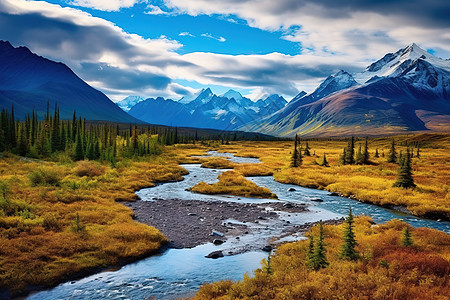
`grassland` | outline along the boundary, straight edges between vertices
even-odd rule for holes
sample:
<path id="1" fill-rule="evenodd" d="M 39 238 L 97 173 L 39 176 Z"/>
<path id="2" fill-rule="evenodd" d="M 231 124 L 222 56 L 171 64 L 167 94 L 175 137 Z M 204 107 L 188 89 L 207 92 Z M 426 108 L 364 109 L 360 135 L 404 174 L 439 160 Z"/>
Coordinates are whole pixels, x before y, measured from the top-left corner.
<path id="1" fill-rule="evenodd" d="M 420 158 L 414 157 L 412 165 L 416 189 L 393 188 L 398 166 L 387 162 L 381 153 L 387 154 L 391 138 L 369 139 L 372 165 L 338 165 L 339 157 L 347 143 L 345 140 L 329 140 L 308 141 L 312 156 L 304 156 L 302 166 L 295 168 L 289 168 L 293 142 L 233 142 L 229 145 L 221 145 L 215 142 L 191 145 L 164 146 L 162 155 L 131 159 L 119 158 L 114 168 L 110 164 L 90 161 L 74 162 L 64 154 L 57 155 L 50 161 L 28 159 L 4 153 L 0 160 L 0 292 L 9 289 L 14 293 L 22 292 L 31 286 L 49 286 L 72 276 L 148 255 L 158 249 L 167 239 L 156 229 L 133 221 L 133 212 L 117 201 L 132 201 L 136 199 L 134 191 L 163 181 L 180 180 L 186 172 L 178 163 L 200 163 L 205 167 L 234 168 L 233 173 L 226 172 L 215 185 L 203 185 L 199 187 L 212 193 L 220 192 L 248 196 L 274 197 L 270 191 L 262 190 L 258 193 L 253 193 L 261 187 L 251 185 L 243 176 L 273 175 L 277 181 L 333 191 L 364 201 L 386 206 L 397 205 L 407 207 L 414 215 L 448 219 L 450 212 L 449 188 L 450 184 L 450 135 L 415 135 L 395 137 L 397 144 L 421 142 Z M 235 153 L 240 156 L 259 157 L 262 164 L 234 164 L 225 159 L 190 157 L 194 155 L 204 155 L 207 150 L 216 150 Z M 331 167 L 321 167 L 314 162 L 320 162 L 324 152 Z M 374 157 L 375 148 L 380 154 L 379 158 Z M 398 146 L 398 150 L 405 150 L 406 146 Z M 416 235 L 423 231 L 416 229 Z"/>
<path id="2" fill-rule="evenodd" d="M 141 188 L 148 187 L 159 181 L 181 180 L 186 171 L 168 156 L 153 157 L 146 161 L 140 161 L 124 159 L 118 162 L 116 168 L 112 168 L 108 165 L 85 160 L 75 163 L 63 156 L 53 162 L 32 160 L 6 154 L 0 161 L 0 290 L 7 294 L 8 289 L 12 294 L 23 292 L 30 286 L 50 286 L 64 279 L 87 273 L 98 268 L 118 264 L 148 255 L 159 249 L 167 240 L 157 229 L 134 221 L 132 210 L 116 201 L 133 201 L 136 196 L 133 191 Z"/>
<path id="3" fill-rule="evenodd" d="M 295 169 L 289 166 L 293 147 L 293 142 L 244 142 L 234 143 L 230 145 L 220 146 L 219 151 L 235 153 L 240 156 L 259 157 L 262 164 L 251 164 L 234 166 L 235 171 L 246 176 L 264 175 L 273 174 L 276 181 L 335 192 L 362 201 L 388 207 L 398 206 L 405 207 L 414 215 L 431 218 L 450 220 L 450 134 L 423 134 L 394 137 L 397 145 L 397 150 L 405 153 L 407 147 L 400 145 L 420 142 L 420 158 L 414 157 L 412 161 L 413 174 L 417 189 L 405 189 L 392 187 L 397 175 L 398 165 L 386 162 L 388 152 L 392 138 L 369 139 L 370 165 L 343 165 L 339 164 L 339 158 L 347 144 L 347 140 L 312 140 L 307 142 L 310 148 L 311 156 L 303 156 L 303 164 Z M 319 166 L 325 153 L 330 167 Z M 379 158 L 373 157 L 378 148 Z M 356 142 L 356 150 L 363 141 Z M 302 141 L 302 147 L 305 148 L 305 141 Z"/>
<path id="4" fill-rule="evenodd" d="M 244 275 L 243 280 L 238 282 L 224 281 L 204 285 L 193 299 L 375 299 L 447 299 L 450 292 L 448 277 L 450 270 L 450 236 L 440 231 L 424 228 L 411 229 L 414 246 L 406 247 L 401 245 L 402 230 L 409 225 L 398 220 L 393 220 L 381 225 L 373 225 L 369 216 L 356 219 L 355 227 L 356 239 L 359 244 L 356 248 L 361 257 L 355 261 L 341 260 L 338 255 L 342 245 L 343 225 L 325 225 L 324 229 L 326 256 L 329 266 L 325 268 L 315 271 L 307 267 L 307 255 L 309 247 L 309 241 L 290 243 L 280 246 L 270 261 L 270 270 L 267 261 L 263 261 L 263 267 L 255 271 L 254 276 Z M 317 237 L 318 225 L 306 235 Z"/>
<path id="5" fill-rule="evenodd" d="M 218 176 L 219 181 L 217 183 L 209 184 L 202 181 L 190 189 L 194 192 L 206 194 L 228 194 L 238 196 L 258 198 L 268 198 L 275 199 L 278 197 L 267 188 L 257 186 L 256 184 L 246 179 L 242 174 L 232 171 L 226 171 Z"/>

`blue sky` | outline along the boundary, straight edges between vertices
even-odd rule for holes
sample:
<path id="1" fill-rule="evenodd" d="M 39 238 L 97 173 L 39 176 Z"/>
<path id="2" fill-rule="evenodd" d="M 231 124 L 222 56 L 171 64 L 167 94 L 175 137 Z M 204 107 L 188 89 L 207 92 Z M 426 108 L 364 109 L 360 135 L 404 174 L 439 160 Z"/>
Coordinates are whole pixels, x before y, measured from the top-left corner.
<path id="1" fill-rule="evenodd" d="M 221 93 L 232 87 L 255 100 L 272 93 L 278 93 L 289 99 L 302 90 L 310 92 L 327 76 L 343 69 L 349 72 L 358 72 L 386 53 L 396 51 L 414 42 L 438 56 L 445 58 L 450 57 L 450 22 L 448 16 L 450 12 L 448 1 L 401 0 L 385 1 L 362 0 L 358 1 L 348 0 L 337 1 L 329 0 L 158 0 L 49 0 L 45 1 L 3 0 L 0 4 L 0 39 L 8 40 L 15 46 L 26 46 L 36 53 L 67 64 L 83 79 L 117 101 L 129 95 L 149 97 L 161 96 L 176 99 L 194 93 L 200 88 L 211 87 L 214 92 Z"/>

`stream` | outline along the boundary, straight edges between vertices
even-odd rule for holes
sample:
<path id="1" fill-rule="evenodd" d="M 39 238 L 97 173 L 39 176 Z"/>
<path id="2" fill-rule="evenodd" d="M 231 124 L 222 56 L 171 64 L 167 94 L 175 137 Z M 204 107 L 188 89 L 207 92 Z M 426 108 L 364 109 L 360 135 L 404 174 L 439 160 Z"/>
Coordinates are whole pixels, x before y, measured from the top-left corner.
<path id="1" fill-rule="evenodd" d="M 300 240 L 303 236 L 294 234 L 280 237 L 284 224 L 269 221 L 251 224 L 254 234 L 216 246 L 210 243 L 191 248 L 177 249 L 169 249 L 160 254 L 127 265 L 115 271 L 106 271 L 77 280 L 63 283 L 49 290 L 38 292 L 26 297 L 31 300 L 44 299 L 171 299 L 193 296 L 203 283 L 226 279 L 241 280 L 244 273 L 252 274 L 252 271 L 260 267 L 260 261 L 267 256 L 267 252 L 260 251 L 260 246 L 275 238 L 280 242 Z M 279 213 L 281 221 L 300 225 L 305 223 L 340 218 L 348 214 L 348 210 L 351 205 L 354 215 L 369 215 L 377 223 L 383 223 L 394 218 L 402 219 L 415 227 L 427 227 L 441 230 L 450 234 L 450 223 L 422 219 L 346 198 L 335 196 L 329 196 L 329 192 L 276 182 L 272 176 L 250 177 L 247 178 L 260 186 L 269 188 L 280 200 L 258 199 L 221 195 L 210 195 L 196 194 L 186 190 L 201 181 L 209 183 L 217 182 L 217 176 L 226 170 L 200 168 L 200 164 L 181 165 L 189 171 L 183 181 L 159 184 L 154 187 L 141 190 L 135 193 L 144 201 L 162 201 L 170 199 L 237 202 L 242 203 L 264 203 L 278 201 L 307 204 L 309 211 L 296 214 Z M 203 257 L 212 251 L 234 249 L 250 244 L 258 246 L 244 253 L 226 256 L 219 259 L 208 259 Z M 225 157 L 236 163 L 261 163 L 257 158 L 236 157 L 232 154 L 209 151 L 207 155 Z M 311 202 L 316 198 L 322 199 L 324 202 Z M 291 187 L 294 191 L 288 191 Z"/>

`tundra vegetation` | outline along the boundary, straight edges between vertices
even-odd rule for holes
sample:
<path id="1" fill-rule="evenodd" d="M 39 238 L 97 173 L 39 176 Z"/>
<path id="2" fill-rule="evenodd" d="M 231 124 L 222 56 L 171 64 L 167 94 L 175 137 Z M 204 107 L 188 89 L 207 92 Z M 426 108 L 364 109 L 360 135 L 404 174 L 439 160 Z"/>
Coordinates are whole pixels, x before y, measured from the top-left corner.
<path id="1" fill-rule="evenodd" d="M 302 159 L 298 166 L 292 166 L 293 141 L 235 141 L 211 140 L 205 137 L 180 135 L 176 128 L 157 129 L 132 126 L 121 128 L 112 124 L 88 124 L 75 114 L 71 121 L 59 120 L 57 106 L 53 114 L 47 113 L 40 122 L 34 112 L 22 122 L 15 121 L 14 115 L 2 110 L 0 115 L 0 290 L 16 295 L 33 286 L 50 286 L 73 276 L 86 274 L 101 267 L 119 264 L 156 252 L 167 240 L 157 229 L 133 221 L 133 212 L 119 202 L 136 200 L 135 191 L 161 182 L 182 180 L 187 171 L 179 166 L 180 163 L 201 163 L 203 167 L 233 168 L 220 176 L 218 183 L 212 185 L 202 184 L 192 188 L 198 192 L 225 193 L 253 197 L 277 197 L 268 190 L 250 183 L 244 176 L 273 175 L 277 181 L 328 190 L 365 201 L 387 206 L 404 206 L 416 215 L 449 219 L 449 155 L 450 135 L 430 134 L 399 136 L 393 138 L 379 138 L 366 140 L 353 139 L 353 148 L 362 145 L 362 155 L 368 149 L 368 164 L 341 164 L 342 150 L 350 144 L 347 139 L 297 141 L 297 150 Z M 415 248 L 434 257 L 439 256 L 447 262 L 450 256 L 441 249 L 448 244 L 448 235 L 423 229 L 412 229 L 404 233 L 405 252 Z M 231 152 L 241 156 L 261 158 L 261 164 L 235 164 L 226 159 L 192 157 L 205 154 L 209 150 Z M 315 272 L 333 272 L 332 242 L 331 227 L 324 225 L 324 245 L 330 265 Z M 405 188 L 394 183 L 401 179 L 401 173 L 411 177 L 415 186 Z M 358 243 L 356 250 L 363 256 L 366 245 L 365 237 L 355 229 Z M 385 253 L 386 264 L 400 269 L 404 266 L 391 260 L 398 249 L 394 247 L 392 257 Z M 393 144 L 397 153 L 396 162 L 387 162 L 387 155 Z M 279 266 L 278 253 L 271 261 L 270 271 L 275 275 Z M 387 273 L 377 273 L 381 281 L 393 274 L 401 274 L 384 267 Z M 437 276 L 425 282 L 427 287 L 437 286 L 442 280 Z M 418 275 L 427 264 L 434 268 L 435 261 L 422 260 Z M 346 261 L 344 265 L 360 267 L 361 259 Z M 314 162 L 324 160 L 326 152 L 327 168 Z M 409 146 L 410 160 L 404 159 Z M 415 259 L 416 254 L 410 253 L 407 258 Z M 300 247 L 286 245 L 280 249 Z M 395 225 L 397 231 L 405 226 Z M 388 286 L 386 294 L 395 287 Z M 354 226 L 362 226 L 359 220 Z M 431 239 L 430 246 L 425 245 Z"/>
<path id="2" fill-rule="evenodd" d="M 342 252 L 347 241 L 342 238 L 347 236 L 349 223 L 338 225 L 325 225 L 319 224 L 311 229 L 307 235 L 310 239 L 293 243 L 288 243 L 278 247 L 274 255 L 270 257 L 270 272 L 267 271 L 268 261 L 263 261 L 262 268 L 255 271 L 253 276 L 245 274 L 242 281 L 234 282 L 227 280 L 203 285 L 193 299 L 447 299 L 450 292 L 448 281 L 450 269 L 450 236 L 440 231 L 426 228 L 414 228 L 403 222 L 395 219 L 376 226 L 369 217 L 358 217 L 353 221 L 356 244 L 355 252 L 358 256 L 343 257 L 342 253 L 351 254 L 347 251 Z M 311 255 L 311 243 L 314 239 L 315 248 Z M 405 233 L 408 229 L 408 241 L 405 245 Z"/>

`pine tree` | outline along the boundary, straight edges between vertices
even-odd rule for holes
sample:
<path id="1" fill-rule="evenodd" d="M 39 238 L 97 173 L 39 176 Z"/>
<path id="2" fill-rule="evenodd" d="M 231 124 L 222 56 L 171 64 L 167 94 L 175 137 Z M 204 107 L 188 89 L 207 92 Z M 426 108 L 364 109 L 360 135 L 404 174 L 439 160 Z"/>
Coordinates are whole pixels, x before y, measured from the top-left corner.
<path id="1" fill-rule="evenodd" d="M 343 152 L 341 156 L 340 157 L 340 162 L 342 165 L 346 165 L 347 164 L 346 161 L 346 148 L 343 148 Z"/>
<path id="2" fill-rule="evenodd" d="M 366 136 L 365 140 L 365 144 L 363 154 L 363 164 L 368 164 L 370 163 L 369 159 L 370 157 L 368 147 L 368 139 Z"/>
<path id="3" fill-rule="evenodd" d="M 273 269 L 271 265 L 271 254 L 269 251 L 268 257 L 265 263 L 263 268 L 266 273 L 266 274 L 270 275 L 273 274 Z"/>
<path id="4" fill-rule="evenodd" d="M 406 226 L 402 233 L 402 238 L 401 243 L 404 247 L 408 247 L 413 246 L 413 242 L 410 230 L 408 226 Z"/>
<path id="5" fill-rule="evenodd" d="M 416 156 L 418 158 L 420 158 L 420 152 L 419 147 L 417 147 Z"/>
<path id="6" fill-rule="evenodd" d="M 350 137 L 352 138 L 349 140 L 347 148 L 345 152 L 345 164 L 353 164 L 355 163 L 354 154 L 354 137 Z"/>
<path id="7" fill-rule="evenodd" d="M 310 149 L 308 142 L 306 142 L 306 144 L 305 149 L 303 154 L 306 156 L 311 156 Z"/>
<path id="8" fill-rule="evenodd" d="M 356 260 L 359 256 L 359 255 L 355 248 L 358 244 L 356 241 L 355 236 L 353 229 L 354 217 L 353 217 L 351 208 L 350 207 L 348 217 L 346 218 L 344 234 L 343 238 L 344 242 L 342 246 L 341 251 L 339 255 L 340 258 L 345 259 L 352 260 Z"/>
<path id="9" fill-rule="evenodd" d="M 326 251 L 324 241 L 324 237 L 322 221 L 320 221 L 319 226 L 319 235 L 317 244 L 314 250 L 313 258 L 312 262 L 312 266 L 314 270 L 318 270 L 322 268 L 326 268 L 329 264 L 326 259 Z"/>
<path id="10" fill-rule="evenodd" d="M 314 238 L 311 234 L 309 237 L 309 244 L 307 256 L 307 263 L 306 265 L 310 268 L 314 269 Z"/>
<path id="11" fill-rule="evenodd" d="M 294 141 L 294 150 L 292 154 L 291 161 L 291 167 L 298 167 L 299 165 L 299 151 L 297 149 L 297 143 L 298 143 L 297 139 L 297 135 L 296 134 Z"/>
<path id="12" fill-rule="evenodd" d="M 376 148 L 376 151 L 374 156 L 375 158 L 379 158 L 378 148 Z"/>
<path id="13" fill-rule="evenodd" d="M 362 152 L 361 144 L 359 144 L 358 152 L 356 153 L 355 158 L 355 163 L 359 165 L 363 164 L 364 162 L 364 156 Z"/>
<path id="14" fill-rule="evenodd" d="M 393 187 L 409 188 L 413 188 L 417 186 L 416 185 L 412 176 L 411 158 L 409 153 L 409 149 L 407 149 L 407 153 L 404 157 L 403 155 L 399 166 L 398 171 L 397 180 L 393 185 Z"/>
<path id="15" fill-rule="evenodd" d="M 80 131 L 78 131 L 76 137 L 76 141 L 74 147 L 74 160 L 76 161 L 85 159 L 84 158 L 83 143 Z"/>
<path id="16" fill-rule="evenodd" d="M 397 161 L 397 152 L 395 146 L 395 142 L 396 141 L 392 140 L 391 147 L 388 156 L 387 162 L 390 163 L 396 163 Z"/>
<path id="17" fill-rule="evenodd" d="M 326 154 L 324 152 L 322 163 L 319 165 L 322 166 L 329 167 L 329 165 L 326 158 Z"/>
<path id="18" fill-rule="evenodd" d="M 26 131 L 25 126 L 19 126 L 19 135 L 17 147 L 17 151 L 20 156 L 25 156 L 28 152 L 28 141 L 26 137 Z"/>

